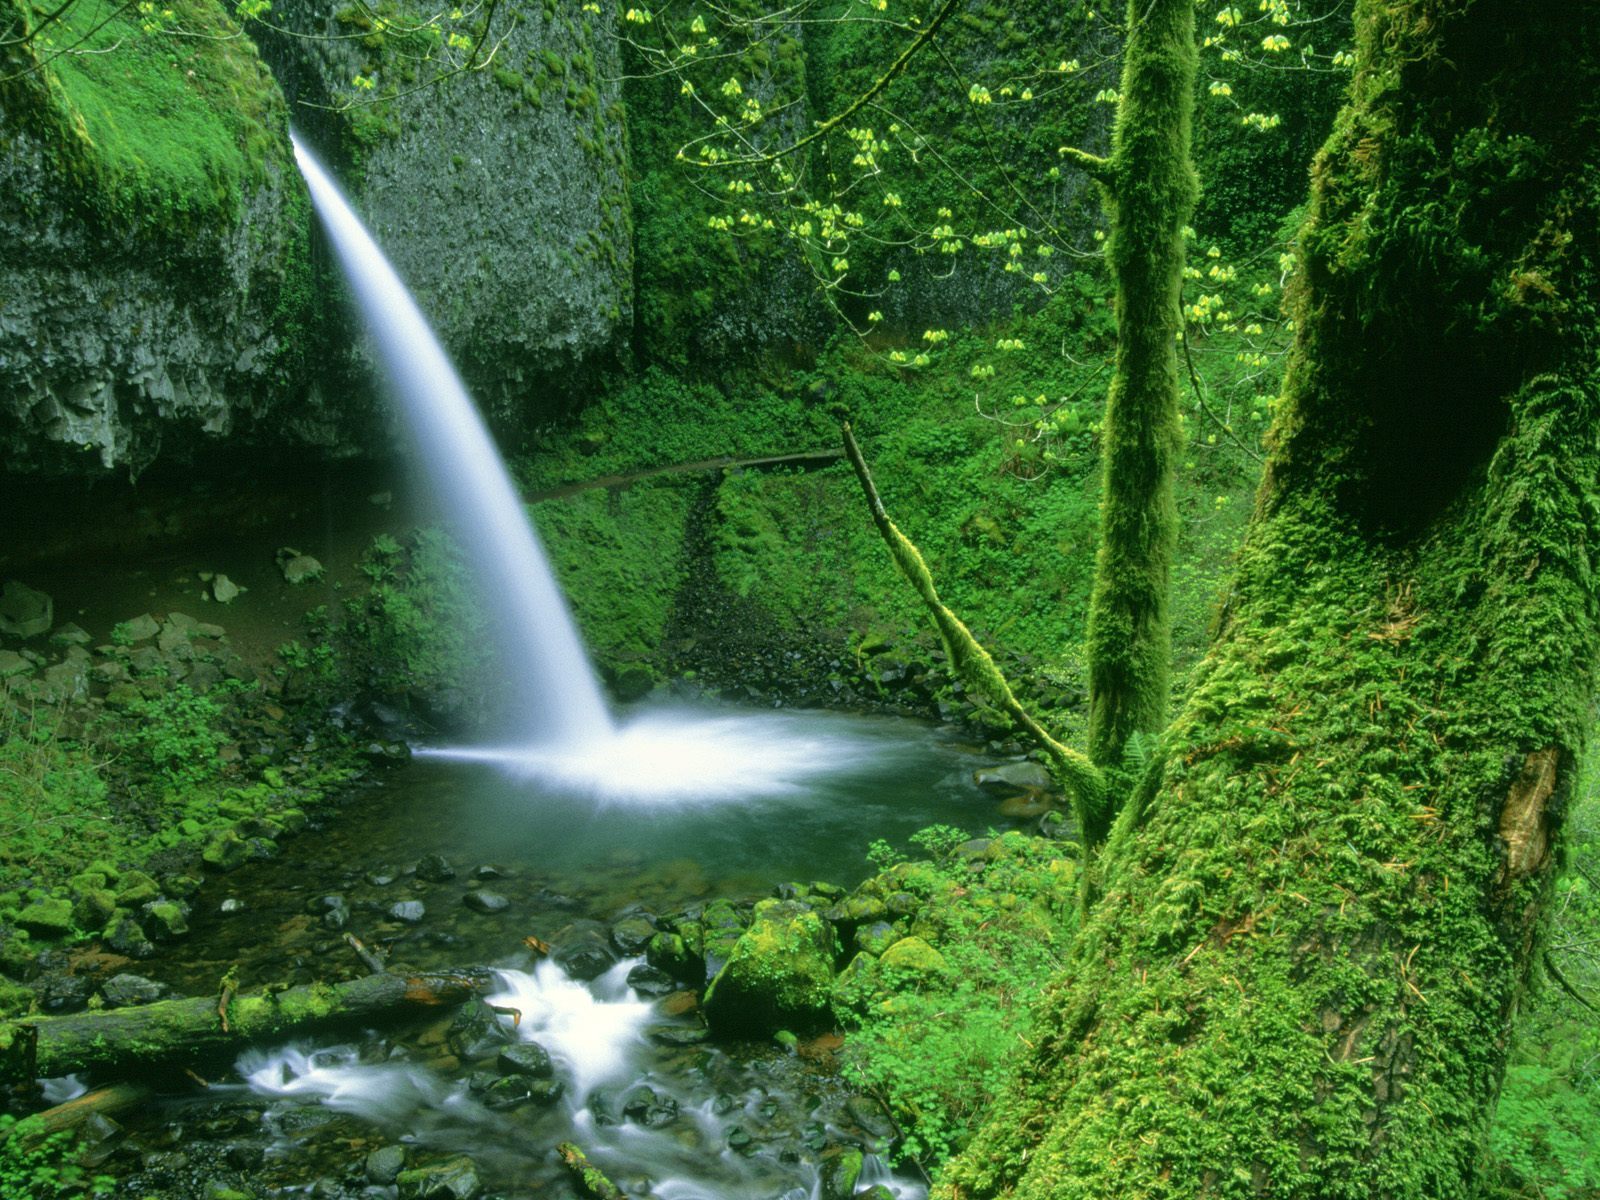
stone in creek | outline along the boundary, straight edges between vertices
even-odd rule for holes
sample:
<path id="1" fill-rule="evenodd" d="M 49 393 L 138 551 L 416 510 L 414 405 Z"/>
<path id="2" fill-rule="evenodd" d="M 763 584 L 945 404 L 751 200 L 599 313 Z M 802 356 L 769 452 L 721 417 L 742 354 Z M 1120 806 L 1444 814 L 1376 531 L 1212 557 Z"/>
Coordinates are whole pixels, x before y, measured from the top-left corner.
<path id="1" fill-rule="evenodd" d="M 483 1103 L 490 1109 L 500 1111 L 511 1109 L 532 1099 L 532 1088 L 533 1080 L 524 1076 L 513 1075 L 501 1077 L 482 1090 Z"/>
<path id="2" fill-rule="evenodd" d="M 540 1078 L 548 1078 L 553 1075 L 554 1067 L 548 1052 L 536 1042 L 521 1042 L 502 1048 L 497 1059 L 497 1064 L 502 1073 Z"/>
<path id="3" fill-rule="evenodd" d="M 32 664 L 15 651 L 9 650 L 0 650 L 0 679 L 5 679 L 32 672 Z"/>
<path id="4" fill-rule="evenodd" d="M 417 878 L 429 883 L 442 883 L 456 878 L 456 871 L 442 855 L 435 853 L 424 856 L 416 865 L 415 872 Z"/>
<path id="5" fill-rule="evenodd" d="M 1047 769 L 1035 762 L 1023 761 L 1002 764 L 976 771 L 973 776 L 975 784 L 987 790 L 1008 793 L 1014 791 L 1036 791 L 1053 789 L 1054 783 Z"/>
<path id="6" fill-rule="evenodd" d="M 225 915 L 233 915 L 244 911 L 246 907 L 245 902 L 235 897 L 230 897 L 223 900 L 219 906 L 219 912 Z"/>
<path id="7" fill-rule="evenodd" d="M 50 645 L 59 647 L 86 646 L 93 640 L 89 634 L 76 623 L 68 622 L 57 629 L 48 639 Z"/>
<path id="8" fill-rule="evenodd" d="M 463 897 L 463 903 L 469 908 L 482 914 L 492 914 L 504 911 L 509 905 L 509 901 L 503 896 L 497 893 L 485 890 L 467 892 Z"/>
<path id="9" fill-rule="evenodd" d="M 612 926 L 611 933 L 612 942 L 623 955 L 632 957 L 643 953 L 657 931 L 650 919 L 642 915 L 633 915 L 618 921 Z"/>
<path id="10" fill-rule="evenodd" d="M 673 992 L 660 1000 L 657 1005 L 657 1010 L 663 1015 L 671 1017 L 681 1016 L 696 1011 L 699 1007 L 699 998 L 696 992 L 686 989 Z"/>
<path id="11" fill-rule="evenodd" d="M 476 868 L 473 872 L 473 877 L 481 880 L 504 878 L 504 871 L 492 865 L 484 864 Z"/>
<path id="12" fill-rule="evenodd" d="M 659 1093 L 646 1085 L 641 1084 L 632 1088 L 623 1096 L 621 1106 L 624 1117 L 647 1128 L 661 1128 L 677 1119 L 679 1112 L 678 1102 L 670 1096 Z"/>
<path id="13" fill-rule="evenodd" d="M 393 883 L 396 876 L 391 870 L 385 868 L 368 873 L 365 878 L 368 883 L 377 887 L 383 887 Z"/>
<path id="14" fill-rule="evenodd" d="M 219 574 L 211 581 L 211 590 L 212 598 L 219 603 L 228 604 L 238 597 L 245 590 L 235 583 L 224 574 Z"/>
<path id="15" fill-rule="evenodd" d="M 399 1174 L 405 1167 L 407 1156 L 406 1147 L 399 1145 L 388 1145 L 374 1149 L 367 1155 L 365 1163 L 365 1174 L 368 1182 L 374 1185 L 387 1187 L 394 1184 Z"/>
<path id="16" fill-rule="evenodd" d="M 475 1165 L 469 1157 L 458 1155 L 433 1164 L 400 1172 L 396 1179 L 400 1200 L 475 1200 L 482 1193 L 482 1185 Z"/>
<path id="17" fill-rule="evenodd" d="M 896 1200 L 896 1194 L 885 1184 L 876 1184 L 856 1193 L 853 1200 Z"/>
<path id="18" fill-rule="evenodd" d="M 626 980 L 629 986 L 642 995 L 659 997 L 678 991 L 679 984 L 673 978 L 662 971 L 647 964 L 639 964 L 628 973 Z"/>
<path id="19" fill-rule="evenodd" d="M 651 1041 L 661 1045 L 683 1047 L 701 1044 L 709 1040 L 710 1034 L 704 1026 L 692 1025 L 658 1025 L 648 1028 L 647 1035 Z"/>
<path id="20" fill-rule="evenodd" d="M 53 623 L 53 603 L 49 596 L 15 580 L 8 580 L 0 590 L 0 632 L 24 639 L 48 632 Z"/>
<path id="21" fill-rule="evenodd" d="M 107 926 L 104 937 L 105 945 L 114 952 L 136 959 L 149 958 L 155 953 L 155 949 L 136 918 L 131 913 L 123 912 L 113 917 Z"/>
<path id="22" fill-rule="evenodd" d="M 461 1005 L 452 1021 L 446 1036 L 447 1043 L 453 1053 L 463 1061 L 471 1062 L 481 1059 L 494 1052 L 511 1040 L 512 1035 L 494 1012 L 480 999 L 473 999 Z"/>
<path id="23" fill-rule="evenodd" d="M 825 1152 L 821 1168 L 821 1195 L 824 1200 L 851 1200 L 863 1166 L 863 1154 L 858 1148 L 842 1148 Z"/>
<path id="24" fill-rule="evenodd" d="M 419 901 L 402 901 L 392 905 L 388 911 L 390 916 L 395 919 L 406 923 L 413 924 L 419 923 L 424 917 L 426 910 L 424 904 Z"/>
<path id="25" fill-rule="evenodd" d="M 747 1157 L 755 1153 L 757 1149 L 753 1136 L 742 1125 L 732 1125 L 727 1132 L 727 1144 L 729 1149 L 735 1152 Z"/>
<path id="26" fill-rule="evenodd" d="M 553 960 L 572 978 L 584 982 L 598 978 L 614 964 L 615 958 L 610 946 L 609 932 L 601 922 L 580 919 L 566 926 L 551 939 L 555 947 L 552 953 Z"/>

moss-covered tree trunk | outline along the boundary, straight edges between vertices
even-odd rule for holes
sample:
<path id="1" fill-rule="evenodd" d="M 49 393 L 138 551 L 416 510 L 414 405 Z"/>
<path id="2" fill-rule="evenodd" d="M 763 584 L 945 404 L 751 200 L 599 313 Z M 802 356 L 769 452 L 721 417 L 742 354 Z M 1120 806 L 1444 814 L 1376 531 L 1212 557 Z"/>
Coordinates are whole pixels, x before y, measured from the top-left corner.
<path id="1" fill-rule="evenodd" d="M 1104 426 L 1102 530 L 1087 632 L 1090 696 L 1088 747 L 1091 760 L 1101 766 L 1118 766 L 1130 734 L 1157 732 L 1167 720 L 1170 655 L 1169 580 L 1177 528 L 1172 479 L 1180 447 L 1176 348 L 1184 251 L 1183 230 L 1193 211 L 1197 189 L 1190 151 L 1196 64 L 1193 0 L 1131 0 L 1118 114 L 1111 157 L 1096 172 L 1105 188 L 1111 221 L 1108 257 L 1115 287 L 1118 343 Z"/>
<path id="2" fill-rule="evenodd" d="M 1315 167 L 1313 207 L 1304 235 L 1298 338 L 1262 489 L 1213 649 L 1144 789 L 1123 812 L 1104 856 L 1104 893 L 1047 997 L 1023 1070 L 969 1150 L 947 1169 L 939 1197 L 1277 1197 L 1445 1200 L 1476 1195 L 1485 1129 L 1501 1076 L 1510 1025 L 1526 982 L 1590 710 L 1597 646 L 1596 555 L 1600 550 L 1600 405 L 1596 329 L 1600 321 L 1600 6 L 1493 0 L 1362 0 L 1357 9 L 1359 64 L 1350 102 Z"/>

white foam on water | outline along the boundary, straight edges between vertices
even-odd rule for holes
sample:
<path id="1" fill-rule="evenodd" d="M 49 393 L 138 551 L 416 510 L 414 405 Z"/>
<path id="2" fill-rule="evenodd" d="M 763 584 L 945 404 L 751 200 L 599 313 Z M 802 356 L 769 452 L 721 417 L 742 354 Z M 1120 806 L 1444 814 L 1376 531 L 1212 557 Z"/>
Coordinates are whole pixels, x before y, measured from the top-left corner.
<path id="1" fill-rule="evenodd" d="M 637 1052 L 645 1046 L 643 1032 L 654 1016 L 652 1004 L 638 998 L 625 984 L 626 973 L 641 960 L 628 960 L 618 964 L 588 987 L 568 977 L 555 963 L 545 959 L 531 972 L 504 970 L 496 972 L 502 988 L 486 999 L 494 1007 L 515 1009 L 520 1015 L 518 1021 L 502 1014 L 500 1020 L 522 1040 L 535 1041 L 547 1050 L 569 1083 L 569 1100 L 580 1106 L 595 1087 L 630 1074 L 636 1067 Z"/>

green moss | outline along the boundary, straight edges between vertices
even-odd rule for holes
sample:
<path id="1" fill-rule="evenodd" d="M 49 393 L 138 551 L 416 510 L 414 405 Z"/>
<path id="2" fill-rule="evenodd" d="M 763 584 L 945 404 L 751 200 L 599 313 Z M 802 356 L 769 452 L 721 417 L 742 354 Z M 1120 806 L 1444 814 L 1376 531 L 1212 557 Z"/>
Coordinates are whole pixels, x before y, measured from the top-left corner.
<path id="1" fill-rule="evenodd" d="M 30 73 L 11 73 L 4 87 L 5 100 L 41 138 L 58 172 L 71 182 L 72 202 L 117 225 L 138 225 L 149 235 L 173 237 L 240 220 L 245 197 L 273 171 L 288 171 L 282 98 L 251 44 L 215 0 L 173 0 L 171 22 L 102 0 L 85 0 L 72 6 L 12 60 L 27 54 Z M 35 10 L 27 0 L 6 0 L 8 11 L 28 27 L 48 5 Z"/>

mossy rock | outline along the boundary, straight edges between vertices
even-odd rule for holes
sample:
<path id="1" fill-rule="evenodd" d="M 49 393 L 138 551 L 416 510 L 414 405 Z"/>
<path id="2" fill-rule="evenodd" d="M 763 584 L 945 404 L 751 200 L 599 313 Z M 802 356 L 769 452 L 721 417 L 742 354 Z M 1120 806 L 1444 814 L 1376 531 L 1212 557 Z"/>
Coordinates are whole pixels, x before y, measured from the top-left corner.
<path id="1" fill-rule="evenodd" d="M 767 900 L 757 905 L 751 925 L 736 942 L 728 960 L 707 991 L 705 1006 L 707 1019 L 714 1033 L 765 1038 L 782 1029 L 808 1033 L 830 1025 L 836 942 L 831 927 L 812 909 L 795 901 Z"/>
<path id="2" fill-rule="evenodd" d="M 157 900 L 161 894 L 161 890 L 155 879 L 142 871 L 130 870 L 121 875 L 114 897 L 121 907 L 136 908 L 141 905 Z"/>
<path id="3" fill-rule="evenodd" d="M 73 928 L 73 906 L 69 900 L 59 897 L 49 897 L 30 904 L 21 911 L 16 920 L 17 925 L 30 933 L 46 937 L 60 937 L 70 933 Z"/>
<path id="4" fill-rule="evenodd" d="M 102 930 L 113 916 L 118 906 L 116 898 L 110 890 L 102 887 L 93 887 L 78 891 L 73 900 L 72 915 L 74 924 L 79 928 L 90 931 Z"/>
<path id="5" fill-rule="evenodd" d="M 202 852 L 202 861 L 207 865 L 221 871 L 230 871 L 243 864 L 250 857 L 250 845 L 231 829 L 217 834 L 206 846 Z"/>
<path id="6" fill-rule="evenodd" d="M 27 987 L 0 976 L 0 1018 L 8 1019 L 24 1015 L 32 1008 L 35 994 Z"/>
<path id="7" fill-rule="evenodd" d="M 900 939 L 883 952 L 878 961 L 879 968 L 886 972 L 900 972 L 908 975 L 925 977 L 939 975 L 947 970 L 946 958 L 925 939 L 915 936 L 908 936 Z"/>
<path id="8" fill-rule="evenodd" d="M 651 937 L 646 949 L 646 960 L 650 965 L 682 983 L 697 987 L 704 982 L 705 970 L 703 957 L 689 947 L 682 936 L 676 933 L 660 932 Z"/>

